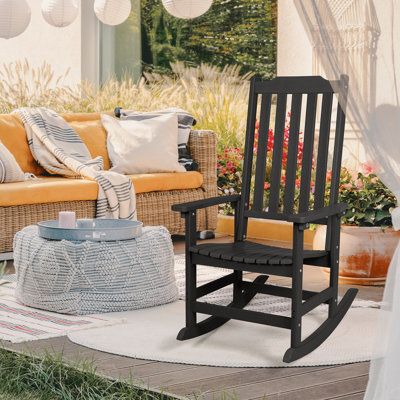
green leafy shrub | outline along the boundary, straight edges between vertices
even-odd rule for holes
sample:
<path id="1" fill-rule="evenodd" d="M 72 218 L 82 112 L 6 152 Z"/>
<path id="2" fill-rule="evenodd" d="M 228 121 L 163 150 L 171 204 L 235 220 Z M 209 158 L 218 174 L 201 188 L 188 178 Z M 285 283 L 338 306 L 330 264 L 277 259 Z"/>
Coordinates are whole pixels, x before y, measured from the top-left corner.
<path id="1" fill-rule="evenodd" d="M 349 207 L 345 215 L 342 219 L 342 224 L 361 226 L 379 226 L 383 228 L 392 226 L 390 210 L 396 206 L 396 199 L 394 195 L 373 172 L 371 168 L 364 165 L 362 172 L 354 172 L 342 167 L 341 173 L 339 201 L 346 203 Z"/>

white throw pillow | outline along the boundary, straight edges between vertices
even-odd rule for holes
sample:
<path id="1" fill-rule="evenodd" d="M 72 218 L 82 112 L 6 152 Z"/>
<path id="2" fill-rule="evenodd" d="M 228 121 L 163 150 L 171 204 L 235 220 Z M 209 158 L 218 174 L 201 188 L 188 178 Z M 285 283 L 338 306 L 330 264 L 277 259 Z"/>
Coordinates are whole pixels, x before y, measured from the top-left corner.
<path id="1" fill-rule="evenodd" d="M 140 121 L 128 120 L 119 120 L 107 115 L 102 115 L 102 122 L 107 132 L 107 147 L 112 166 L 111 170 L 117 172 L 125 174 L 130 174 L 164 172 L 185 172 L 185 168 L 178 163 L 178 119 L 176 114 L 167 114 Z"/>
<path id="2" fill-rule="evenodd" d="M 4 146 L 2 142 L 0 142 L 0 183 L 18 182 L 23 181 L 28 177 L 24 174 L 12 153 Z"/>

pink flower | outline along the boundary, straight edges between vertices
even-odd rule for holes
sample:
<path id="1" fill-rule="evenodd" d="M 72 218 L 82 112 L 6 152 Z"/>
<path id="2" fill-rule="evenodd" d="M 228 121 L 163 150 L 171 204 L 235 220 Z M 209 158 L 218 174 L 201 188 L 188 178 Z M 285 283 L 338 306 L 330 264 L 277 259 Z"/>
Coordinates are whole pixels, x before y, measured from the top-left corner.
<path id="1" fill-rule="evenodd" d="M 355 184 L 357 188 L 357 189 L 361 189 L 363 186 L 363 182 L 359 179 L 358 178 L 355 182 Z"/>
<path id="2" fill-rule="evenodd" d="M 373 168 L 370 164 L 366 163 L 363 163 L 362 166 L 362 171 L 365 175 L 369 175 L 369 174 L 373 173 Z"/>

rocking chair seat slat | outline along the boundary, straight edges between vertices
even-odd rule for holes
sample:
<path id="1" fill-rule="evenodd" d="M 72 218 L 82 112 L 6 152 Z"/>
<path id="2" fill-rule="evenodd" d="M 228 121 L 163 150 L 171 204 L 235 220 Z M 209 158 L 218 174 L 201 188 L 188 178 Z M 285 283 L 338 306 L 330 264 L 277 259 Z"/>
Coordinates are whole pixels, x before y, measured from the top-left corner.
<path id="1" fill-rule="evenodd" d="M 190 248 L 192 253 L 213 258 L 250 264 L 277 265 L 292 265 L 292 249 L 288 248 L 283 248 L 256 243 L 249 241 L 243 241 L 243 242 L 215 244 L 211 243 L 197 245 Z M 327 251 L 319 250 L 304 250 L 304 260 L 323 257 L 323 256 L 327 255 Z"/>

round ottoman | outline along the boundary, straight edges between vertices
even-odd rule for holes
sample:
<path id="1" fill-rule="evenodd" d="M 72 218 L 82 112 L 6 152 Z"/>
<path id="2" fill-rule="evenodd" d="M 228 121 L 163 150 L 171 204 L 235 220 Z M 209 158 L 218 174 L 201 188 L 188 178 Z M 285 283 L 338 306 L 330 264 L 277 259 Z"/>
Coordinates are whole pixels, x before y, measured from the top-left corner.
<path id="1" fill-rule="evenodd" d="M 28 306 L 61 313 L 79 315 L 98 313 L 125 311 L 155 306 L 178 300 L 178 291 L 175 280 L 173 246 L 169 232 L 163 227 L 144 227 L 142 236 L 132 240 L 108 242 L 79 242 L 46 240 L 38 236 L 37 226 L 29 226 L 17 233 L 14 239 L 14 260 L 17 276 L 16 296 L 19 301 Z"/>

